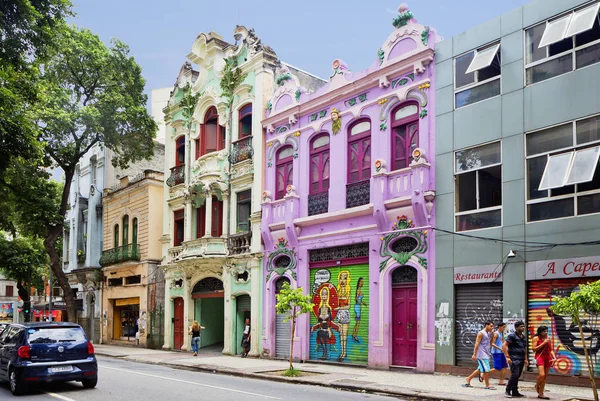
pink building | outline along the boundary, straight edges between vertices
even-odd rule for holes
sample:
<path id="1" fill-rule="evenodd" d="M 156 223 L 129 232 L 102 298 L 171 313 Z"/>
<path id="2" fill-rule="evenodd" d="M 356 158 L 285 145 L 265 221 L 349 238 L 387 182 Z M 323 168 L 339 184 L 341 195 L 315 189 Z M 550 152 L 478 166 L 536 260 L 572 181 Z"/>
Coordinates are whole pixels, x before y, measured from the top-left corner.
<path id="1" fill-rule="evenodd" d="M 290 327 L 275 311 L 276 294 L 285 281 L 313 296 L 314 310 L 300 318 L 294 338 L 294 357 L 303 360 L 322 360 L 384 368 L 395 366 L 413 367 L 421 371 L 434 371 L 435 237 L 428 228 L 434 225 L 435 167 L 429 156 L 435 154 L 434 44 L 440 40 L 434 29 L 419 24 L 404 4 L 393 22 L 395 29 L 378 50 L 375 62 L 367 70 L 354 73 L 339 59 L 333 62 L 333 72 L 328 83 L 310 94 L 286 65 L 281 65 L 276 75 L 276 88 L 263 123 L 266 154 L 261 230 L 265 248 L 265 287 L 263 323 L 263 354 L 267 357 L 286 357 L 289 352 Z"/>

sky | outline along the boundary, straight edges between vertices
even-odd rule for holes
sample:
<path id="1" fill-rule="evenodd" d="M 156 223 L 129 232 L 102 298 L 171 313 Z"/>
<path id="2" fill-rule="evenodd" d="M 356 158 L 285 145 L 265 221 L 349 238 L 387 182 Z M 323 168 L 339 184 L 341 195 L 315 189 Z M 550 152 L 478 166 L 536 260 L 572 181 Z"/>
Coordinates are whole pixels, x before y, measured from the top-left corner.
<path id="1" fill-rule="evenodd" d="M 393 30 L 392 21 L 401 2 L 397 0 L 305 0 L 294 2 L 266 0 L 73 0 L 76 17 L 71 20 L 76 25 L 90 29 L 108 43 L 111 38 L 117 38 L 128 44 L 133 55 L 142 68 L 148 94 L 155 88 L 172 87 L 197 35 L 202 32 L 217 31 L 228 43 L 234 43 L 233 32 L 237 24 L 253 28 L 264 44 L 271 46 L 283 61 L 323 78 L 330 77 L 332 60 L 342 58 L 353 72 L 365 69 L 377 58 L 377 51 Z M 420 24 L 434 27 L 442 37 L 448 38 L 529 2 L 531 0 L 440 0 L 418 1 L 414 0 L 406 2 Z"/>

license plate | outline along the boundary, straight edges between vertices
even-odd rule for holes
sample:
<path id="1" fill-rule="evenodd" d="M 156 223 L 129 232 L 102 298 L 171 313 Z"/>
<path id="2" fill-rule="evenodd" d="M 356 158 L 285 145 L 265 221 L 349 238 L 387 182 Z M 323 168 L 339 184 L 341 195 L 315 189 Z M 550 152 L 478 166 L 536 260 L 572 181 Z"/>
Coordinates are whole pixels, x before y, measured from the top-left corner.
<path id="1" fill-rule="evenodd" d="M 50 370 L 51 373 L 68 372 L 72 371 L 73 369 L 71 365 L 66 365 L 64 366 L 59 366 L 51 367 Z"/>

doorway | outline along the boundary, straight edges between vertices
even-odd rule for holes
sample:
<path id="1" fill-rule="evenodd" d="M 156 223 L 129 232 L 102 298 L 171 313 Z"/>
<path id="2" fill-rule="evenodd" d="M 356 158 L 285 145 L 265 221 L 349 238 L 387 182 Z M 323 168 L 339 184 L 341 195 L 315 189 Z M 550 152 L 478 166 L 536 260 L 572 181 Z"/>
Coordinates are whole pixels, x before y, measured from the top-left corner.
<path id="1" fill-rule="evenodd" d="M 205 329 L 202 330 L 200 347 L 206 347 L 211 345 L 222 344 L 224 339 L 225 310 L 224 303 L 224 291 L 223 282 L 217 278 L 209 277 L 198 281 L 193 288 L 192 293 L 192 297 L 194 301 L 194 317 Z"/>
<path id="2" fill-rule="evenodd" d="M 281 359 L 285 359 L 289 358 L 290 348 L 291 326 L 291 322 L 285 322 L 286 316 L 288 315 L 275 313 L 275 358 Z M 275 284 L 275 301 L 284 283 L 290 284 L 290 280 L 286 277 L 280 277 Z"/>
<path id="3" fill-rule="evenodd" d="M 251 307 L 251 297 L 248 295 L 241 295 L 236 298 L 236 336 L 234 340 L 235 350 L 235 354 L 242 354 L 243 349 L 242 348 L 241 343 L 245 327 L 245 320 L 250 319 L 251 315 L 250 313 Z"/>
<path id="4" fill-rule="evenodd" d="M 174 299 L 174 316 L 173 320 L 174 328 L 174 349 L 179 350 L 183 347 L 184 325 L 184 305 L 183 298 L 179 297 Z"/>
<path id="5" fill-rule="evenodd" d="M 414 268 L 407 266 L 401 266 L 392 273 L 392 336 L 392 365 L 396 366 L 411 367 L 416 367 L 417 363 L 417 339 L 418 327 L 417 304 L 418 299 L 417 272 Z"/>

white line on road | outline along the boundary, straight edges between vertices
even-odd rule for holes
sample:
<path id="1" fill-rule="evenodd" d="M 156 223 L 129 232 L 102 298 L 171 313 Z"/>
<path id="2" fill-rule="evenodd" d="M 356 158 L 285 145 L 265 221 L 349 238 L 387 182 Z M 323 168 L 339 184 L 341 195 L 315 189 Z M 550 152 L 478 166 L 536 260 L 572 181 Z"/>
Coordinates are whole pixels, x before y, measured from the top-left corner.
<path id="1" fill-rule="evenodd" d="M 222 387 L 210 385 L 194 382 L 162 376 L 144 373 L 137 372 L 130 370 L 111 367 L 102 366 L 103 369 L 107 369 L 130 373 L 144 376 L 163 379 L 181 383 L 190 384 L 209 388 L 237 393 L 259 397 L 277 400 L 282 400 L 282 398 L 279 398 L 256 393 L 249 392 Z M 69 401 L 74 401 L 73 399 Z"/>
<path id="2" fill-rule="evenodd" d="M 52 393 L 45 393 L 54 398 L 56 398 L 65 401 L 76 401 L 72 399 L 61 395 L 60 394 Z"/>

